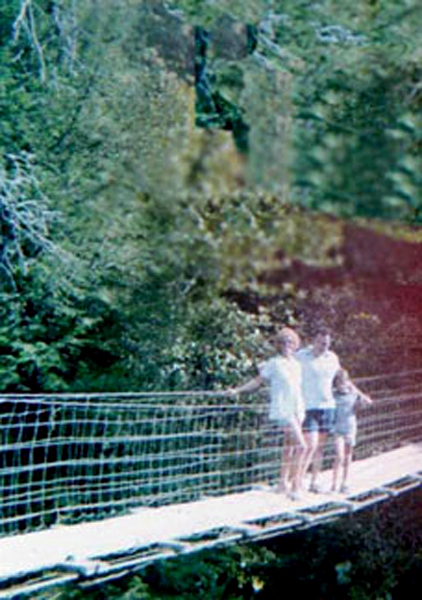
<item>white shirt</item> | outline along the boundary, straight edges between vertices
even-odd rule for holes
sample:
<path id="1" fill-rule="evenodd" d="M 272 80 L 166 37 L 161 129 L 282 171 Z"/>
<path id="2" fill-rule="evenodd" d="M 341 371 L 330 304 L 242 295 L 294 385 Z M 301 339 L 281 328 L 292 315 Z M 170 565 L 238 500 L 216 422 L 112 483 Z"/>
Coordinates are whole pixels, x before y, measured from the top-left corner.
<path id="1" fill-rule="evenodd" d="M 270 397 L 269 418 L 272 420 L 290 420 L 296 415 L 301 422 L 305 416 L 304 403 L 302 395 L 302 387 L 301 366 L 297 359 L 293 357 L 276 356 L 260 364 L 259 369 L 260 374 L 270 385 Z"/>
<path id="2" fill-rule="evenodd" d="M 300 350 L 296 353 L 296 357 L 299 361 L 302 367 L 302 391 L 305 403 L 306 409 L 318 409 L 335 408 L 335 401 L 333 396 L 332 387 L 333 381 L 336 373 L 340 367 L 339 359 L 334 352 L 327 350 L 315 357 L 311 346 Z"/>

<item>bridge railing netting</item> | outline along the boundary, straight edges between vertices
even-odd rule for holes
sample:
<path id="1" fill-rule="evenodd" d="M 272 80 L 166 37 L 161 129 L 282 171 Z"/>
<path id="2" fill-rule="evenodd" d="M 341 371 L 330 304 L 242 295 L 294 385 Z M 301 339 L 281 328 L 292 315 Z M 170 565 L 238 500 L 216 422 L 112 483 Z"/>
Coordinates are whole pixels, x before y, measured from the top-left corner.
<path id="1" fill-rule="evenodd" d="M 256 485 L 275 485 L 279 474 L 283 439 L 282 433 L 268 418 L 267 393 L 232 398 L 216 393 L 184 393 L 3 396 L 0 400 L 0 536 L 9 535 L 46 528 L 55 524 L 72 523 L 122 514 L 135 507 L 165 505 L 250 489 Z M 408 443 L 422 441 L 422 385 L 414 381 L 394 386 L 377 380 L 376 387 L 369 380 L 365 387 L 373 389 L 374 405 L 360 414 L 357 455 L 364 458 Z M 330 466 L 333 451 L 329 447 L 325 465 Z"/>

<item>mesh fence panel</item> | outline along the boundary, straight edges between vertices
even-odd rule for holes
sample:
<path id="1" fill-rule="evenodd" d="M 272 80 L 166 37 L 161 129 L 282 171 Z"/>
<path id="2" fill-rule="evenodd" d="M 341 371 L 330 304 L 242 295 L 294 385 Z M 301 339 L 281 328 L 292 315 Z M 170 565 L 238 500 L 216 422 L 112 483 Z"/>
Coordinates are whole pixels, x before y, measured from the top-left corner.
<path id="1" fill-rule="evenodd" d="M 281 430 L 268 420 L 266 392 L 240 400 L 208 393 L 17 396 L 3 396 L 0 400 L 0 536 L 46 528 L 53 524 L 84 521 L 122 513 L 139 506 L 155 506 L 186 501 L 248 489 L 259 484 L 274 485 L 279 475 L 283 439 Z M 372 384 L 374 405 L 359 416 L 358 457 L 366 457 L 412 442 L 422 440 L 422 387 L 413 381 L 402 393 L 398 382 L 384 386 L 378 380 Z M 326 466 L 330 466 L 333 450 L 329 444 L 325 459 Z"/>

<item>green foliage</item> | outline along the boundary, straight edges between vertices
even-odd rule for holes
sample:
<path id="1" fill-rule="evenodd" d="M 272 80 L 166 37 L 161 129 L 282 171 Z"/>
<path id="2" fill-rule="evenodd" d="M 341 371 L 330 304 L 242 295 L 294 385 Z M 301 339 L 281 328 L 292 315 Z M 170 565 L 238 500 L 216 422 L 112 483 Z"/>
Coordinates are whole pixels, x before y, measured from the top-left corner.
<path id="1" fill-rule="evenodd" d="M 0 107 L 5 125 L 1 133 L 3 203 L 9 212 L 2 220 L 4 319 L 4 368 L 7 389 L 34 387 L 20 379 L 21 364 L 35 364 L 42 375 L 35 388 L 102 389 L 220 387 L 254 370 L 252 361 L 266 350 L 263 340 L 281 321 L 297 325 L 300 292 L 287 284 L 280 297 L 259 312 L 255 303 L 266 292 L 260 273 L 271 267 L 275 248 L 283 248 L 284 255 L 322 264 L 338 241 L 337 232 L 312 220 L 313 236 L 308 235 L 310 224 L 302 214 L 286 209 L 286 201 L 347 215 L 396 216 L 415 221 L 419 218 L 420 139 L 418 119 L 420 71 L 413 50 L 417 10 L 412 3 L 366 3 L 344 6 L 337 2 L 153 2 L 95 1 L 16 2 L 0 9 L 2 68 Z M 195 96 L 193 63 L 208 77 L 204 97 Z M 225 176 L 250 189 L 227 194 L 218 187 Z M 217 138 L 218 128 L 233 132 L 241 159 L 233 144 L 227 156 L 228 137 Z M 209 38 L 205 49 L 195 45 L 195 29 Z M 27 219 L 14 238 L 10 233 L 15 220 Z M 222 161 L 211 167 L 211 152 L 222 154 Z M 206 93 L 213 101 L 207 109 Z M 255 190 L 272 190 L 273 196 Z"/>
<path id="2" fill-rule="evenodd" d="M 296 127 L 293 132 L 296 150 L 293 165 L 296 177 L 293 199 L 310 208 L 333 212 L 348 217 L 358 215 L 369 217 L 399 218 L 418 222 L 421 203 L 419 175 L 420 169 L 419 135 L 420 95 L 416 92 L 415 81 L 420 81 L 420 72 L 415 72 L 414 51 L 418 52 L 416 30 L 421 8 L 417 3 L 361 3 L 353 7 L 345 6 L 343 10 L 338 3 L 326 3 L 325 12 L 321 2 L 315 19 L 310 22 L 304 13 L 296 12 L 296 17 L 308 33 L 299 39 L 294 36 L 297 22 L 293 19 L 278 28 L 278 39 L 291 44 L 305 62 L 295 82 Z M 309 44 L 312 48 L 312 58 L 307 60 L 304 52 L 309 50 Z M 412 168 L 403 167 L 408 163 Z"/>
<path id="3" fill-rule="evenodd" d="M 202 4 L 187 2 L 173 3 L 203 27 L 197 49 L 197 96 L 198 124 L 204 127 L 219 127 L 232 130 L 236 138 L 240 127 L 240 148 L 248 153 L 248 185 L 284 193 L 286 198 L 309 208 L 331 212 L 347 217 L 356 216 L 394 218 L 419 223 L 421 202 L 420 191 L 421 72 L 417 30 L 421 15 L 420 3 L 410 0 L 405 2 L 359 2 L 352 5 L 335 2 L 279 2 L 255 3 L 256 12 L 252 14 L 245 3 L 241 11 L 223 1 Z M 222 28 L 231 31 L 231 37 L 224 39 L 224 46 L 219 45 Z M 227 86 L 234 63 L 238 67 L 237 77 Z M 288 116 L 284 114 L 289 104 L 290 93 L 294 104 Z M 288 163 L 293 176 L 291 181 L 285 170 Z M 246 87 L 252 76 L 252 93 Z"/>
<path id="4" fill-rule="evenodd" d="M 197 23 L 204 25 L 213 23 L 217 20 L 228 15 L 232 18 L 245 22 L 249 22 L 253 23 L 261 20 L 268 6 L 268 0 L 219 0 L 212 2 L 204 2 L 200 0 L 171 0 L 165 3 L 174 10 L 179 10 L 188 16 Z"/>
<path id="5" fill-rule="evenodd" d="M 81 368 L 81 360 L 88 360 L 85 354 L 92 343 L 91 336 L 95 330 L 95 318 L 83 311 L 82 304 L 83 291 L 63 280 L 70 273 L 60 265 L 39 262 L 29 267 L 26 275 L 18 278 L 16 282 L 16 292 L 2 294 L 0 337 L 0 346 L 2 385 L 4 391 L 63 391 L 74 388 L 74 379 Z M 79 300 L 74 296 L 79 290 Z"/>
<path id="6" fill-rule="evenodd" d="M 420 202 L 417 169 L 417 137 L 414 116 L 417 106 L 404 106 L 398 95 L 406 92 L 399 66 L 379 53 L 373 54 L 368 68 L 368 52 L 355 53 L 355 62 L 342 61 L 340 70 L 331 66 L 314 98 L 299 98 L 299 116 L 303 121 L 303 127 L 297 131 L 297 141 L 300 158 L 297 186 L 298 201 L 313 208 L 335 211 L 342 215 L 351 216 L 355 215 L 392 218 L 399 217 L 412 221 L 418 220 Z M 404 126 L 406 114 L 409 125 Z"/>

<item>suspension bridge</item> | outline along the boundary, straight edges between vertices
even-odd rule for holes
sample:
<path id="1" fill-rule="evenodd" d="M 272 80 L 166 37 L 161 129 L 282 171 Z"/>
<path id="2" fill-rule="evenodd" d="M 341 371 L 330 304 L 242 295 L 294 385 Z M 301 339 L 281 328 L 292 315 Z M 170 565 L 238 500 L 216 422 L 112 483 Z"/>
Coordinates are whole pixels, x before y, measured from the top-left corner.
<path id="1" fill-rule="evenodd" d="M 263 539 L 324 523 L 422 486 L 422 370 L 362 378 L 358 384 L 373 396 L 374 404 L 359 416 L 358 444 L 351 474 L 351 492 L 342 495 L 328 492 L 332 451 L 329 447 L 322 476 L 325 492 L 318 494 L 305 493 L 296 502 L 275 491 L 279 474 L 283 439 L 279 430 L 269 421 L 266 395 L 261 393 L 239 398 L 208 392 L 32 395 L 3 395 L 0 400 L 0 598 L 27 597 L 52 586 L 74 583 L 86 588 L 134 572 L 154 562 L 236 542 Z"/>

